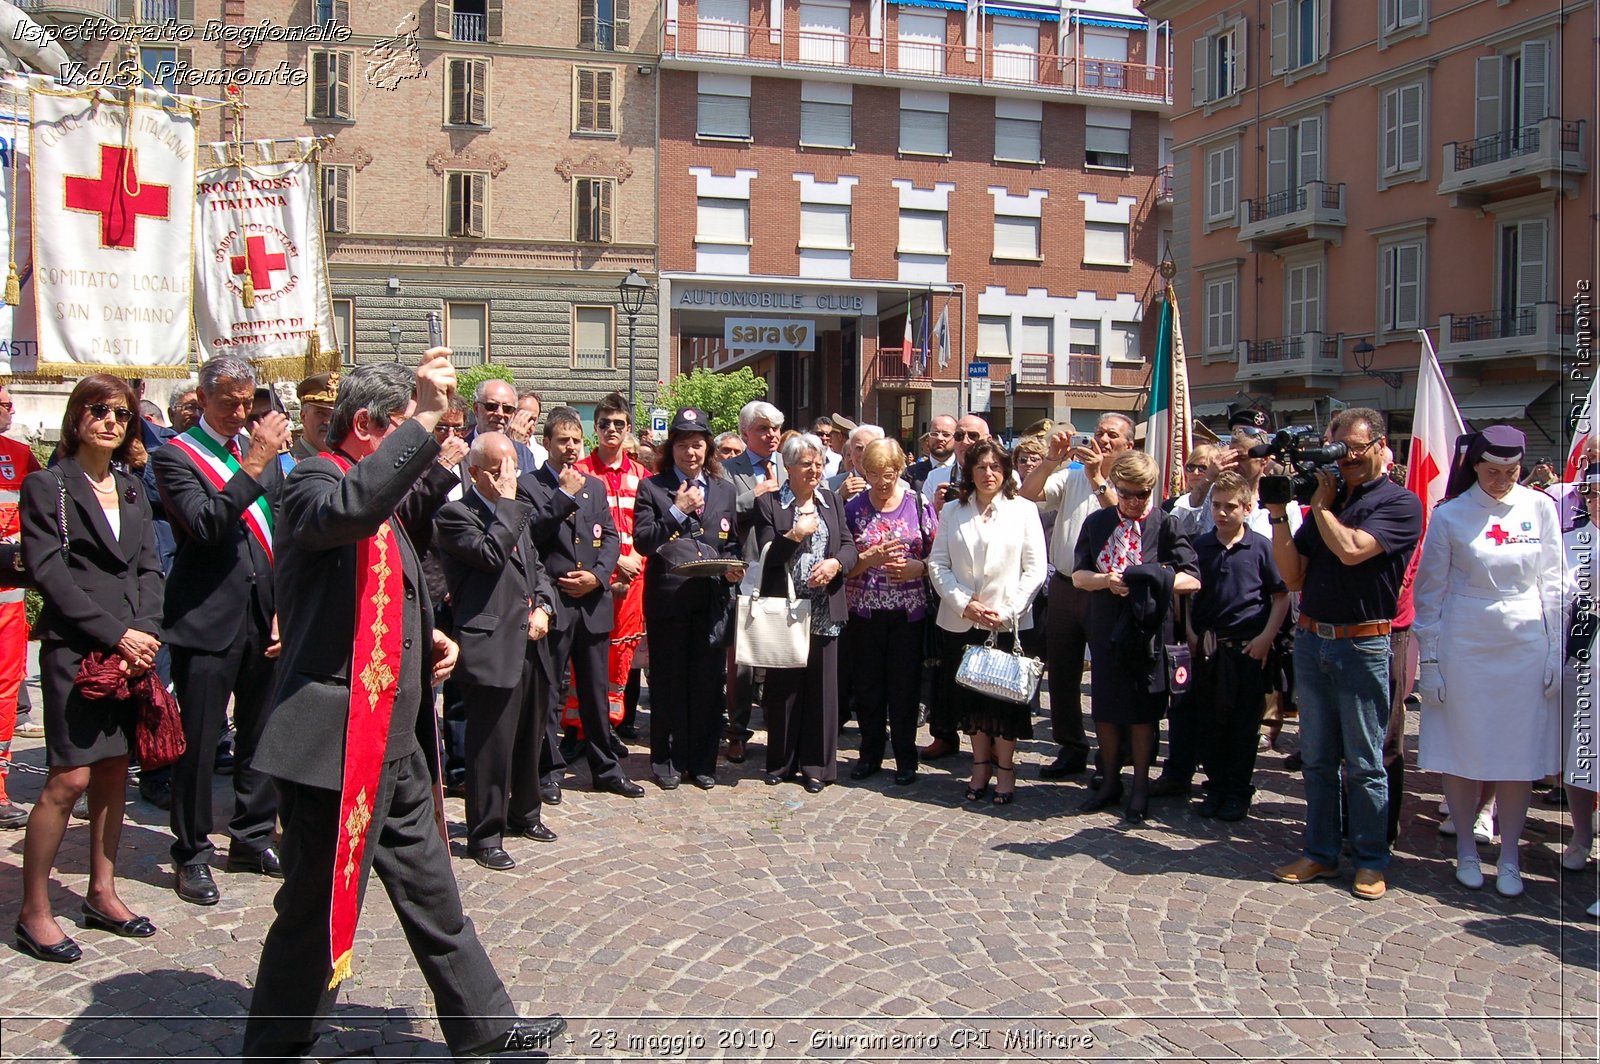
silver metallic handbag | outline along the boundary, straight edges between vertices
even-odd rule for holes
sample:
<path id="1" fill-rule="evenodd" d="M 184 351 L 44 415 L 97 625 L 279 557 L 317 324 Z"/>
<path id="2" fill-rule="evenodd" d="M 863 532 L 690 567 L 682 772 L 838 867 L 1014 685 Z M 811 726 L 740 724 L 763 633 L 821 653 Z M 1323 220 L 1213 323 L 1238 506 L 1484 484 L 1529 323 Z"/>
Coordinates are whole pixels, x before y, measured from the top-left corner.
<path id="1" fill-rule="evenodd" d="M 984 645 L 972 645 L 965 648 L 955 679 L 958 684 L 987 696 L 1016 704 L 1030 704 L 1040 683 L 1044 668 L 1042 661 L 1024 655 L 1018 636 L 1018 624 L 1014 618 L 1012 629 L 1014 645 L 1010 653 L 996 647 L 997 632 L 991 631 Z"/>
<path id="2" fill-rule="evenodd" d="M 797 598 L 792 575 L 785 566 L 786 597 L 762 596 L 757 583 L 754 593 L 738 595 L 735 613 L 736 634 L 735 657 L 737 665 L 763 668 L 803 668 L 808 664 L 810 646 L 812 606 L 810 598 Z M 768 546 L 763 548 L 759 564 L 764 572 Z"/>

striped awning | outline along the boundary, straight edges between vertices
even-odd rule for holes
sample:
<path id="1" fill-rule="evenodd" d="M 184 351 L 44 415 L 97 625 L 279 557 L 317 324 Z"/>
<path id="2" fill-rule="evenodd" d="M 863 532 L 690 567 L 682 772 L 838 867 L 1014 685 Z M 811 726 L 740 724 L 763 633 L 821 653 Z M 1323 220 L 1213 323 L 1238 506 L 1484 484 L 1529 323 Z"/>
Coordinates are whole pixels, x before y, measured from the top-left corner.
<path id="1" fill-rule="evenodd" d="M 1204 418 L 1227 415 L 1229 405 L 1226 401 L 1218 403 L 1199 403 L 1194 405 L 1191 413 L 1193 417 Z"/>
<path id="2" fill-rule="evenodd" d="M 963 0 L 890 0 L 891 3 L 901 6 L 929 8 L 947 10 L 965 10 L 967 5 Z"/>
<path id="3" fill-rule="evenodd" d="M 987 4 L 983 9 L 990 15 L 1028 19 L 1050 22 L 1058 22 L 1060 17 L 1059 11 L 999 4 Z"/>
<path id="4" fill-rule="evenodd" d="M 1108 15 L 1092 14 L 1084 12 L 1074 13 L 1073 19 L 1077 24 L 1090 26 L 1137 31 L 1143 31 L 1147 29 L 1149 24 L 1145 19 L 1124 18 Z"/>

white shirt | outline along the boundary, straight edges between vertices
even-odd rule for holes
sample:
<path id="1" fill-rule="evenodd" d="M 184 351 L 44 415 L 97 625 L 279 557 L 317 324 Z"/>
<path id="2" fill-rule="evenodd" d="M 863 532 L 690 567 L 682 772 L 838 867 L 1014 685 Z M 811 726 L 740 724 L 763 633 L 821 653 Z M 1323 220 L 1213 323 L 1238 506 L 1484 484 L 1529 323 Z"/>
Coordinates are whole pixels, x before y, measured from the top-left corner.
<path id="1" fill-rule="evenodd" d="M 940 629 L 958 633 L 970 630 L 974 624 L 961 614 L 974 597 L 1000 614 L 1006 627 L 1031 628 L 1031 603 L 1046 580 L 1046 547 L 1038 509 L 1031 501 L 1019 497 L 1008 499 L 1001 495 L 993 500 L 989 516 L 978 513 L 976 496 L 964 504 L 953 502 L 943 508 L 928 562 L 929 579 L 940 597 L 937 620 Z"/>
<path id="2" fill-rule="evenodd" d="M 1073 463 L 1057 470 L 1047 480 L 1043 495 L 1037 505 L 1041 513 L 1057 512 L 1057 517 L 1052 530 L 1049 549 L 1050 562 L 1060 576 L 1069 577 L 1073 570 L 1075 547 L 1084 522 L 1088 516 L 1101 509 L 1100 499 L 1081 464 Z"/>
<path id="3" fill-rule="evenodd" d="M 825 451 L 824 468 L 824 476 L 828 477 L 838 474 L 842 460 L 842 456 L 834 452 L 830 448 Z"/>

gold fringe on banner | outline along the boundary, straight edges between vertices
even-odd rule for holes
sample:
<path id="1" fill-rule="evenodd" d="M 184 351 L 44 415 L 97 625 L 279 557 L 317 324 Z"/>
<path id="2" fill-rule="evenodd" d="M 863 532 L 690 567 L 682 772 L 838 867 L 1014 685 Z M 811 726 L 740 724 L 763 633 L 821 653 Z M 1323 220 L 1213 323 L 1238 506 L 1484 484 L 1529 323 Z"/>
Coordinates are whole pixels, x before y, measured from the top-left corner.
<path id="1" fill-rule="evenodd" d="M 255 369 L 258 383 L 271 383 L 281 381 L 292 381 L 297 382 L 309 374 L 305 372 L 306 360 L 301 356 L 284 356 L 251 361 L 251 365 Z"/>
<path id="2" fill-rule="evenodd" d="M 16 306 L 20 304 L 20 283 L 18 267 L 15 261 L 11 261 L 8 265 L 8 270 L 4 288 L 4 301 L 7 305 Z"/>
<path id="3" fill-rule="evenodd" d="M 150 366 L 77 363 L 40 363 L 33 373 L 18 375 L 16 379 L 53 381 L 74 380 L 96 373 L 103 373 L 127 379 L 179 379 L 191 377 L 193 373 L 189 365 L 175 366 Z"/>
<path id="4" fill-rule="evenodd" d="M 243 276 L 241 288 L 241 302 L 244 308 L 253 309 L 256 304 L 255 291 L 248 262 L 247 261 Z"/>

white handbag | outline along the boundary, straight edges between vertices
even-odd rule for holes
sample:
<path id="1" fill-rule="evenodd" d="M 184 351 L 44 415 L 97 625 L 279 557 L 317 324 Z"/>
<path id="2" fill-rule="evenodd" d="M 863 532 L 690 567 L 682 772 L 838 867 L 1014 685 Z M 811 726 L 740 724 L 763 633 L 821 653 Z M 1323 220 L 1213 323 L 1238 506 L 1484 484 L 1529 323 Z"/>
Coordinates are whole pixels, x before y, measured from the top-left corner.
<path id="1" fill-rule="evenodd" d="M 785 566 L 784 576 L 787 595 L 783 597 L 760 595 L 758 585 L 752 594 L 738 595 L 735 616 L 736 633 L 735 660 L 738 665 L 761 668 L 804 668 L 808 662 L 811 636 L 811 603 L 809 598 L 797 598 L 791 574 Z M 768 545 L 762 551 L 759 564 L 764 571 Z"/>
<path id="2" fill-rule="evenodd" d="M 957 684 L 989 697 L 1017 704 L 1029 704 L 1036 693 L 1044 670 L 1043 662 L 1024 655 L 1018 635 L 1017 621 L 1013 619 L 1013 650 L 1008 652 L 996 646 L 997 632 L 992 631 L 983 645 L 970 645 L 965 648 L 955 678 Z"/>

